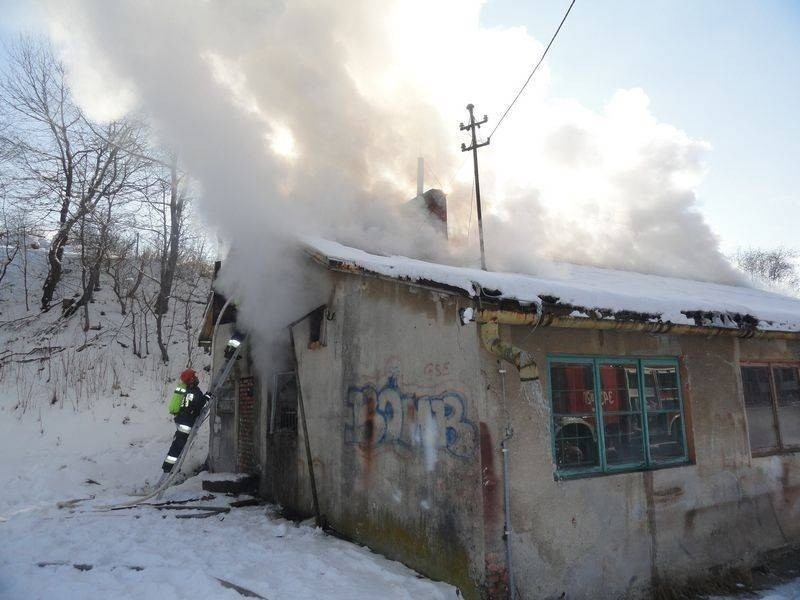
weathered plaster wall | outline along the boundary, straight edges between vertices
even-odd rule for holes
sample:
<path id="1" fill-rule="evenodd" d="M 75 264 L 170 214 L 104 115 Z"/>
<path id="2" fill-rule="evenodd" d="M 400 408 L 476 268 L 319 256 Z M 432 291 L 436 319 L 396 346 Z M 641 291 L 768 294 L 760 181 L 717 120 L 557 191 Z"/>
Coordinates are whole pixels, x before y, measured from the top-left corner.
<path id="1" fill-rule="evenodd" d="M 524 598 L 591 598 L 641 595 L 652 583 L 679 582 L 717 565 L 746 564 L 763 551 L 800 540 L 798 458 L 794 455 L 751 458 L 738 367 L 740 361 L 800 359 L 799 343 L 541 328 L 501 327 L 502 337 L 534 354 L 542 367 L 542 382 L 547 390 L 546 356 L 554 354 L 679 357 L 686 412 L 687 436 L 692 465 L 556 482 L 551 446 L 549 397 L 539 402 L 521 388 L 514 366 L 503 364 L 481 347 L 476 324 L 460 325 L 457 316 L 458 300 L 405 285 L 356 276 L 335 275 L 325 347 L 309 348 L 309 321 L 298 323 L 294 333 L 322 515 L 339 531 L 434 578 L 452 581 L 471 597 L 489 591 L 502 597 L 504 578 L 502 439 L 506 422 L 515 430 L 509 444 L 513 567 L 518 588 Z M 270 441 L 264 459 L 266 495 L 308 516 L 313 510 L 301 427 L 297 438 Z M 499 368 L 504 368 L 507 391 L 504 403 Z"/>
<path id="2" fill-rule="evenodd" d="M 542 383 L 547 391 L 546 356 L 558 353 L 611 356 L 679 356 L 687 417 L 687 433 L 693 465 L 556 482 L 551 446 L 549 398 L 539 404 L 521 388 L 514 369 L 506 364 L 507 405 L 514 436 L 510 443 L 510 472 L 513 537 L 513 564 L 518 587 L 526 598 L 595 598 L 637 594 L 654 582 L 677 582 L 720 564 L 747 563 L 762 551 L 800 540 L 798 458 L 795 454 L 751 459 L 738 368 L 739 360 L 800 360 L 800 346 L 796 343 L 558 329 L 502 327 L 502 337 L 534 354 L 542 369 Z M 492 437 L 499 438 L 504 421 L 497 359 L 483 350 L 484 371 L 490 394 L 497 399 L 494 415 L 487 411 L 486 420 L 493 424 Z"/>
<path id="3" fill-rule="evenodd" d="M 372 279 L 339 275 L 329 308 L 333 318 L 327 322 L 327 346 L 309 350 L 307 320 L 296 327 L 294 333 L 322 514 L 335 529 L 434 578 L 447 579 L 462 588 L 468 597 L 475 597 L 483 576 L 483 502 L 480 442 L 484 404 L 483 380 L 478 371 L 478 338 L 458 325 L 457 302 L 451 297 Z M 298 498 L 307 513 L 311 508 L 301 430 L 297 446 Z"/>

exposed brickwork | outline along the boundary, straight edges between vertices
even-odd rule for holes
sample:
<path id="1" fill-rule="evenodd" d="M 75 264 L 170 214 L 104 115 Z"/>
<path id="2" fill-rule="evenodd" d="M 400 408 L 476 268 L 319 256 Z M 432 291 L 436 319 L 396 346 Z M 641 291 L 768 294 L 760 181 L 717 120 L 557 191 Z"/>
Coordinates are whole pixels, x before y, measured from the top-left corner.
<path id="1" fill-rule="evenodd" d="M 488 598 L 497 599 L 504 599 L 508 597 L 508 574 L 505 562 L 505 557 L 494 553 L 487 553 L 485 557 L 485 593 Z"/>
<path id="2" fill-rule="evenodd" d="M 239 472 L 258 473 L 258 461 L 256 441 L 257 423 L 257 411 L 255 393 L 255 382 L 253 377 L 244 377 L 239 380 L 238 407 L 237 468 Z"/>

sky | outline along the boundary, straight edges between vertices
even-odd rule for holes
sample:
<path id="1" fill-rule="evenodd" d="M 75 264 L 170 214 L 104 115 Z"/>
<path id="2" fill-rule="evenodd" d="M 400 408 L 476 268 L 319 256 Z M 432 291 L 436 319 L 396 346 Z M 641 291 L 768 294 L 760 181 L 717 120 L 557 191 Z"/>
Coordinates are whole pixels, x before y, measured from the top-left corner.
<path id="1" fill-rule="evenodd" d="M 800 124 L 796 111 L 800 98 L 800 3 L 791 1 L 744 1 L 610 0 L 603 3 L 578 0 L 546 61 L 550 96 L 572 100 L 600 112 L 618 89 L 641 88 L 649 98 L 651 114 L 685 132 L 690 138 L 707 142 L 711 149 L 703 157 L 704 176 L 695 187 L 699 208 L 720 240 L 723 252 L 731 252 L 741 246 L 799 246 L 795 232 L 800 219 Z M 521 27 L 543 44 L 548 40 L 569 4 L 568 0 L 527 1 L 488 0 L 479 14 L 483 27 Z M 7 41 L 22 29 L 31 27 L 28 4 L 17 0 L 0 0 L 0 39 Z M 505 106 L 477 106 L 496 120 Z M 525 94 L 536 94 L 537 76 Z M 509 101 L 517 91 L 510 88 L 504 92 Z M 501 132 L 491 144 L 503 144 Z M 518 76 L 520 84 L 528 74 L 522 70 Z M 521 103 L 515 110 L 531 109 Z M 529 57 L 532 65 L 538 56 Z"/>
<path id="2" fill-rule="evenodd" d="M 653 114 L 712 145 L 706 160 L 707 175 L 696 189 L 700 207 L 728 253 L 739 246 L 799 246 L 797 231 L 800 216 L 800 68 L 800 3 L 793 0 L 647 0 L 609 0 L 602 2 L 578 0 L 547 59 L 551 72 L 551 94 L 579 99 L 581 103 L 599 110 L 617 88 L 642 87 L 650 98 Z M 487 26 L 523 25 L 538 40 L 548 40 L 570 2 L 491 0 L 483 8 L 482 19 Z"/>

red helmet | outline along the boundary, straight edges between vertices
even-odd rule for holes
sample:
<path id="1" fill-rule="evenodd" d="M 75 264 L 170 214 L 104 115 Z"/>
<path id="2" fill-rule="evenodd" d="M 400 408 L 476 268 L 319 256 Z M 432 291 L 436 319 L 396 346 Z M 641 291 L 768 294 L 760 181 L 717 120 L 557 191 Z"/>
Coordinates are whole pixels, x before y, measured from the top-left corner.
<path id="1" fill-rule="evenodd" d="M 187 385 L 192 383 L 193 381 L 197 379 L 197 375 L 195 371 L 191 368 L 183 371 L 180 376 L 180 380 Z"/>

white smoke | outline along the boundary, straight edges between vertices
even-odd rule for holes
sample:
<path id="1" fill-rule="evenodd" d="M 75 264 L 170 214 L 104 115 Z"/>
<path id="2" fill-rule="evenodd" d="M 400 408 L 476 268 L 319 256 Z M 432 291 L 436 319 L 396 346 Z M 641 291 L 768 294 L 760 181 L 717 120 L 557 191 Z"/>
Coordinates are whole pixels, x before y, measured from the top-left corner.
<path id="1" fill-rule="evenodd" d="M 472 102 L 494 124 L 543 48 L 522 28 L 481 28 L 479 0 L 299 0 L 268 2 L 49 0 L 42 12 L 68 63 L 74 86 L 87 109 L 108 117 L 133 109 L 149 115 L 162 141 L 177 151 L 185 167 L 201 183 L 203 217 L 233 249 L 224 267 L 223 282 L 241 304 L 243 318 L 267 335 L 325 300 L 324 289 L 296 248 L 297 233 L 323 235 L 372 250 L 437 257 L 450 262 L 477 264 L 476 222 L 471 203 L 472 168 L 460 151 L 459 121 L 466 118 L 465 104 Z M 710 146 L 653 117 L 643 90 L 616 90 L 601 113 L 548 94 L 549 71 L 545 65 L 480 158 L 489 268 L 534 272 L 549 258 L 695 278 L 732 281 L 736 276 L 717 248 L 717 240 L 695 208 L 694 188 L 703 176 L 702 159 Z M 396 208 L 414 194 L 416 157 L 423 154 L 435 177 L 426 183 L 447 190 L 452 243 L 446 247 L 429 226 L 402 218 Z"/>

